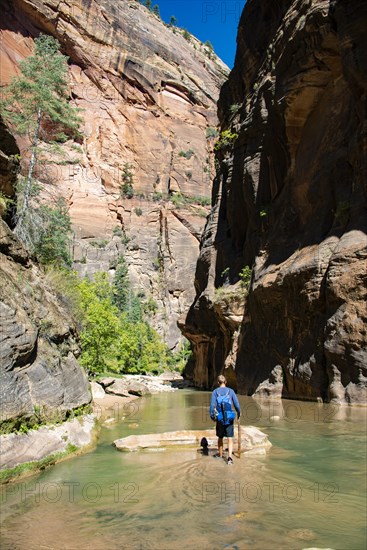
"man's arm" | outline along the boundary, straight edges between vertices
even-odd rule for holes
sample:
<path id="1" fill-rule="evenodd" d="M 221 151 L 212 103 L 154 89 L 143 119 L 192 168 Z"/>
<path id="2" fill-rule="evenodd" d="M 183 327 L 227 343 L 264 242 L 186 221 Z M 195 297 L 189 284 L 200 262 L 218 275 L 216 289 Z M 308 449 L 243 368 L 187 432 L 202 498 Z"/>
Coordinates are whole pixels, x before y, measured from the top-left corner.
<path id="1" fill-rule="evenodd" d="M 240 405 L 237 396 L 233 390 L 231 390 L 232 395 L 231 395 L 233 403 L 234 406 L 237 413 L 238 418 L 240 418 L 241 412 Z"/>
<path id="2" fill-rule="evenodd" d="M 210 418 L 213 420 L 215 420 L 214 410 L 216 402 L 216 393 L 217 392 L 213 391 L 211 397 L 210 409 L 209 414 L 210 412 Z"/>

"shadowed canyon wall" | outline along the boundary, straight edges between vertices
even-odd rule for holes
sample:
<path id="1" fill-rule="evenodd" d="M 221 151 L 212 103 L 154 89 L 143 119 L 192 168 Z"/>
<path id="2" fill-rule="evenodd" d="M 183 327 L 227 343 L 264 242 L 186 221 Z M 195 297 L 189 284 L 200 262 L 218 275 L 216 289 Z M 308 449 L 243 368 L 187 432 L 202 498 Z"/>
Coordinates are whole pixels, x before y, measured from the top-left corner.
<path id="1" fill-rule="evenodd" d="M 332 401 L 342 403 L 366 403 L 367 355 L 366 321 L 367 263 L 367 142 L 366 138 L 367 74 L 367 5 L 365 1 L 332 0 L 247 0 L 239 26 L 235 66 L 221 92 L 219 112 L 223 134 L 217 156 L 218 170 L 213 189 L 213 208 L 204 231 L 195 279 L 196 298 L 180 327 L 194 345 L 195 360 L 186 371 L 199 387 L 212 387 L 216 376 L 224 370 L 241 394 Z M 245 265 L 252 269 L 248 292 L 244 278 L 239 275 Z"/>
<path id="2" fill-rule="evenodd" d="M 32 53 L 33 39 L 41 32 L 53 35 L 60 41 L 62 53 L 69 56 L 72 101 L 81 109 L 83 140 L 79 143 L 70 141 L 60 146 L 59 153 L 43 163 L 37 174 L 38 179 L 45 184 L 45 197 L 51 201 L 60 193 L 68 202 L 75 232 L 73 251 L 76 267 L 81 274 L 92 274 L 99 270 L 110 271 L 112 277 L 119 255 L 123 254 L 127 260 L 131 282 L 135 290 L 143 289 L 147 298 L 153 297 L 159 308 L 152 322 L 173 349 L 182 335 L 177 327 L 177 320 L 193 300 L 195 294 L 192 278 L 199 250 L 199 241 L 209 207 L 214 168 L 213 141 L 208 132 L 217 126 L 217 102 L 220 88 L 228 74 L 228 69 L 206 46 L 193 37 L 184 38 L 182 29 L 169 27 L 136 0 L 67 1 L 51 0 L 1 0 L 1 83 L 6 83 L 17 71 L 19 61 Z M 134 197 L 122 197 L 120 190 L 127 164 L 132 175 Z M 26 171 L 28 142 L 17 138 L 22 157 L 22 169 Z"/>

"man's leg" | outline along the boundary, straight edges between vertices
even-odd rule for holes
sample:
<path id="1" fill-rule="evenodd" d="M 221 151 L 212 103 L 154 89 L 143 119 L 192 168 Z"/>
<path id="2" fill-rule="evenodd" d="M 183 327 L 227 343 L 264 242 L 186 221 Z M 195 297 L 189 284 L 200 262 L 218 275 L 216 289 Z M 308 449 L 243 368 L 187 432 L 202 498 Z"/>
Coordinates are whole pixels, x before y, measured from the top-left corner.
<path id="1" fill-rule="evenodd" d="M 233 439 L 232 437 L 228 437 L 228 457 L 231 458 L 232 458 L 233 446 Z"/>
<path id="2" fill-rule="evenodd" d="M 219 438 L 218 436 L 218 452 L 220 457 L 224 456 L 223 455 L 223 438 Z"/>

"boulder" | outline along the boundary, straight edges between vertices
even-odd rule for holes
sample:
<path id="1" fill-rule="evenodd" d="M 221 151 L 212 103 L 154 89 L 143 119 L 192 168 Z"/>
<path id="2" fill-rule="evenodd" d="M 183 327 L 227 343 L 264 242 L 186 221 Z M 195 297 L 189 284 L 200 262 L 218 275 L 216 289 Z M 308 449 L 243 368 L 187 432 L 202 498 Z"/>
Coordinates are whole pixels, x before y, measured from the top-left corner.
<path id="1" fill-rule="evenodd" d="M 4 469 L 13 468 L 18 465 L 27 462 L 37 461 L 56 453 L 67 451 L 69 446 L 72 445 L 77 448 L 82 448 L 90 445 L 93 440 L 93 432 L 95 424 L 95 416 L 90 414 L 83 417 L 74 419 L 53 427 L 43 426 L 36 430 L 30 430 L 27 434 L 16 433 L 0 436 L 0 445 L 1 449 L 0 462 L 0 469 Z"/>

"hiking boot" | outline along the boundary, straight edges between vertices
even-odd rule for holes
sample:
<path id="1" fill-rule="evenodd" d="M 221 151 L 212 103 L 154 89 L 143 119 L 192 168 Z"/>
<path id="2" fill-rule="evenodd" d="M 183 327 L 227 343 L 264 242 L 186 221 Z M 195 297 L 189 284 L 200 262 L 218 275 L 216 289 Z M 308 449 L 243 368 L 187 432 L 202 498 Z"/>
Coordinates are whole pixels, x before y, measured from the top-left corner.
<path id="1" fill-rule="evenodd" d="M 233 459 L 230 457 L 228 457 L 227 462 L 228 465 L 233 465 Z"/>

